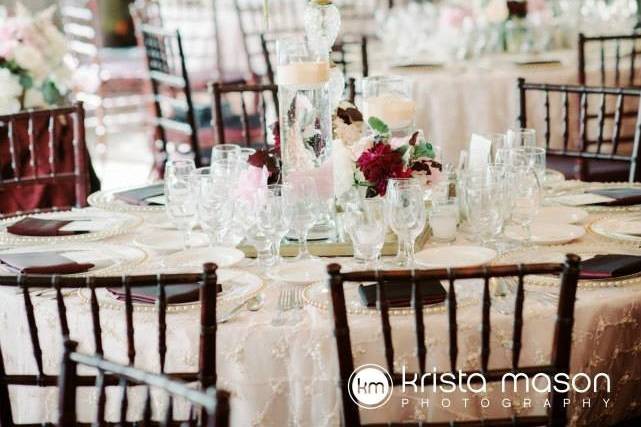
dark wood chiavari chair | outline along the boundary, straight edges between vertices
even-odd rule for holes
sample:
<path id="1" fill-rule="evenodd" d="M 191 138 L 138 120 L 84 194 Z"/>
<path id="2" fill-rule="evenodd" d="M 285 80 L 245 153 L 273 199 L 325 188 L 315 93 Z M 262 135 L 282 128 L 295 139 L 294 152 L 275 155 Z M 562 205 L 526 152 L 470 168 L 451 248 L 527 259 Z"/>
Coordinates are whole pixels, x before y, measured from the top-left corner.
<path id="1" fill-rule="evenodd" d="M 83 81 L 76 91 L 80 100 L 84 101 L 88 114 L 87 126 L 96 129 L 99 144 L 106 144 L 105 135 L 125 130 L 129 131 L 136 126 L 141 127 L 145 122 L 146 113 L 145 106 L 148 101 L 148 93 L 144 76 L 144 57 L 141 49 L 135 47 L 113 49 L 106 46 L 104 41 L 100 3 L 96 0 L 63 0 L 59 2 L 64 32 L 78 68 L 85 69 L 86 75 L 95 76 L 98 80 L 94 86 Z"/>
<path id="2" fill-rule="evenodd" d="M 578 37 L 578 71 L 579 83 L 583 85 L 591 85 L 625 87 L 641 87 L 638 77 L 641 70 L 641 60 L 637 57 L 641 56 L 641 48 L 639 44 L 641 33 L 590 36 L 580 33 Z M 599 81 L 589 81 L 588 74 L 590 67 L 598 71 Z"/>
<path id="3" fill-rule="evenodd" d="M 265 147 L 267 142 L 268 122 L 270 118 L 274 121 L 278 121 L 278 100 L 277 96 L 278 88 L 275 84 L 229 84 L 216 82 L 210 84 L 210 90 L 213 96 L 214 110 L 214 125 L 217 139 L 216 144 L 235 143 L 242 145 L 257 147 Z M 240 115 L 234 114 L 226 114 L 225 106 L 238 107 L 238 103 L 241 111 Z M 236 119 L 241 123 L 233 123 Z M 269 117 L 270 113 L 274 116 Z"/>
<path id="4" fill-rule="evenodd" d="M 543 108 L 544 129 L 543 133 L 549 166 L 575 178 L 587 181 L 634 181 L 640 179 L 637 164 L 639 153 L 639 140 L 641 136 L 641 118 L 639 114 L 639 104 L 641 100 L 641 89 L 632 88 L 598 87 L 529 83 L 522 79 L 518 79 L 519 101 L 519 113 L 517 122 L 520 127 L 533 126 L 528 120 L 527 108 L 528 100 L 527 94 L 536 95 L 536 99 Z M 559 118 L 561 134 L 557 136 L 554 131 L 553 117 Z M 626 101 L 633 105 L 635 112 L 633 116 L 625 114 Z M 552 101 L 557 101 L 561 109 L 560 114 L 551 110 Z M 590 104 L 589 99 L 598 98 L 598 105 Z M 598 113 L 592 113 L 593 109 L 598 107 Z M 632 129 L 634 133 L 630 134 L 625 129 Z"/>
<path id="5" fill-rule="evenodd" d="M 328 265 L 329 281 L 334 318 L 334 334 L 336 338 L 340 377 L 340 386 L 343 405 L 343 424 L 350 427 L 362 425 L 358 406 L 352 400 L 349 393 L 349 378 L 355 368 L 344 292 L 344 282 L 375 282 L 377 286 L 377 309 L 380 313 L 385 352 L 386 366 L 394 384 L 401 384 L 403 376 L 394 368 L 394 348 L 392 342 L 392 330 L 390 322 L 390 303 L 386 295 L 387 282 L 412 284 L 412 295 L 411 302 L 414 313 L 416 341 L 416 359 L 419 369 L 418 376 L 422 378 L 424 374 L 432 370 L 426 370 L 426 337 L 420 281 L 433 279 L 449 282 L 446 299 L 448 311 L 450 372 L 457 378 L 457 363 L 459 359 L 458 342 L 456 280 L 469 279 L 483 279 L 483 286 L 480 370 L 475 372 L 482 374 L 487 382 L 498 382 L 507 373 L 522 373 L 530 378 L 538 372 L 552 376 L 558 373 L 569 373 L 570 356 L 575 299 L 578 279 L 580 258 L 575 255 L 567 255 L 566 262 L 562 264 L 539 264 L 428 270 L 341 273 L 339 264 Z M 522 344 L 524 292 L 524 277 L 528 275 L 560 274 L 560 294 L 552 348 L 551 363 L 547 365 L 523 367 L 519 365 Z M 513 277 L 519 278 L 516 292 L 512 344 L 512 367 L 503 369 L 489 369 L 490 343 L 490 311 L 491 307 L 490 278 Z M 476 421 L 433 423 L 425 422 L 401 424 L 411 426 L 492 426 L 507 425 L 532 426 L 537 425 L 566 426 L 566 408 L 562 402 L 566 395 L 555 390 L 551 394 L 551 407 L 546 416 L 515 416 L 509 419 L 483 419 Z M 425 385 L 442 384 L 440 373 L 428 376 Z M 407 373 L 412 378 L 416 373 Z M 368 424 L 380 426 L 389 424 Z"/>
<path id="6" fill-rule="evenodd" d="M 155 120 L 157 157 L 156 162 L 159 173 L 162 174 L 169 150 L 175 150 L 179 153 L 192 153 L 197 167 L 204 166 L 208 160 L 203 154 L 201 139 L 205 139 L 206 133 L 211 135 L 211 130 L 208 123 L 198 123 L 193 100 L 189 76 L 186 66 L 181 36 L 178 31 L 170 31 L 157 27 L 142 24 L 139 31 L 144 45 L 153 97 Z"/>
<path id="7" fill-rule="evenodd" d="M 168 274 L 109 277 L 82 277 L 35 275 L 0 276 L 0 286 L 16 287 L 23 296 L 32 354 L 37 370 L 35 374 L 14 374 L 7 372 L 3 355 L 8 350 L 0 345 L 0 423 L 1 427 L 22 426 L 40 426 L 44 423 L 24 424 L 16 424 L 13 418 L 9 390 L 9 386 L 53 387 L 59 383 L 59 377 L 45 372 L 42 346 L 38 330 L 37 314 L 32 295 L 33 288 L 46 288 L 54 291 L 62 340 L 71 339 L 65 300 L 66 290 L 87 289 L 91 314 L 91 323 L 93 343 L 81 343 L 87 346 L 94 346 L 95 353 L 99 356 L 104 356 L 103 341 L 102 314 L 97 291 L 101 289 L 119 287 L 124 290 L 124 300 L 127 362 L 129 366 L 134 366 L 137 349 L 135 343 L 134 304 L 132 296 L 136 289 L 153 286 L 157 287 L 157 300 L 155 305 L 158 322 L 158 357 L 160 373 L 184 381 L 191 382 L 198 381 L 203 390 L 216 385 L 216 305 L 217 285 L 216 266 L 210 263 L 203 266 L 203 273 L 187 274 Z M 200 317 L 199 367 L 197 372 L 184 372 L 166 373 L 165 368 L 168 349 L 167 336 L 167 313 L 166 286 L 175 284 L 200 284 L 199 299 L 201 303 Z M 119 378 L 105 374 L 104 376 L 86 375 L 79 376 L 74 383 L 78 386 L 111 386 L 119 384 Z M 127 422 L 122 418 L 119 425 L 137 425 L 132 422 Z M 102 413 L 100 425 L 105 425 Z M 25 358 L 29 351 L 25 349 Z"/>
<path id="8" fill-rule="evenodd" d="M 266 28 L 263 0 L 234 0 L 235 7 L 241 32 L 244 51 L 247 61 L 248 69 L 253 76 L 253 80 L 260 81 L 261 77 L 267 75 L 267 63 L 264 56 L 261 35 L 268 32 L 269 36 L 268 40 L 272 40 L 289 35 L 299 35 L 303 33 L 302 20 L 305 2 L 293 0 L 286 0 L 270 3 L 269 8 L 269 29 Z"/>
<path id="9" fill-rule="evenodd" d="M 147 389 L 141 423 L 145 426 L 158 425 L 164 426 L 181 425 L 208 427 L 227 427 L 229 423 L 229 393 L 222 390 L 216 390 L 212 387 L 204 391 L 196 390 L 183 381 L 174 380 L 167 376 L 138 369 L 106 360 L 100 355 L 84 354 L 76 351 L 77 343 L 67 339 L 61 367 L 59 387 L 59 407 L 58 426 L 79 426 L 76 411 L 76 396 L 80 378 L 77 373 L 77 366 L 93 368 L 98 371 L 97 381 L 98 403 L 96 410 L 96 425 L 101 425 L 101 421 L 104 417 L 106 396 L 105 379 L 108 375 L 118 380 L 122 398 L 120 404 L 121 412 L 127 413 L 127 389 L 131 386 L 143 386 Z M 153 421 L 151 388 L 164 392 L 168 398 L 162 422 Z M 188 403 L 190 407 L 188 423 L 173 421 L 173 408 L 176 397 Z M 199 408 L 201 415 L 197 416 Z"/>
<path id="10" fill-rule="evenodd" d="M 69 107 L 30 111 L 0 116 L 0 215 L 29 213 L 49 209 L 61 209 L 86 206 L 86 201 L 90 188 L 90 163 L 85 141 L 84 114 L 83 104 L 79 102 Z"/>

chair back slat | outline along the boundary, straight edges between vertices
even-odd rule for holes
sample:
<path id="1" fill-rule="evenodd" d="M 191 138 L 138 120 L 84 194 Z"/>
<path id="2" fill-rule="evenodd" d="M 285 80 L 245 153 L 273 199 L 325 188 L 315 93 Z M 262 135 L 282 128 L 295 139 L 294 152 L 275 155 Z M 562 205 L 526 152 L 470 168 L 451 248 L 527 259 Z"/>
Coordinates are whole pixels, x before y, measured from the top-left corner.
<path id="1" fill-rule="evenodd" d="M 0 344 L 0 408 L 0 420 L 3 426 L 14 426 L 12 412 L 4 409 L 11 407 L 8 386 L 28 385 L 42 387 L 50 387 L 63 380 L 58 376 L 47 373 L 38 328 L 37 308 L 32 301 L 34 288 L 39 292 L 53 291 L 62 340 L 68 340 L 74 333 L 67 320 L 66 289 L 77 289 L 86 290 L 88 297 L 94 337 L 82 346 L 96 347 L 94 353 L 100 358 L 104 352 L 101 336 L 101 306 L 97 292 L 120 286 L 124 296 L 126 341 L 122 346 L 127 354 L 127 363 L 132 367 L 135 361 L 136 349 L 134 340 L 133 291 L 140 287 L 158 289 L 159 297 L 155 307 L 159 312 L 158 319 L 159 357 L 161 374 L 166 372 L 165 360 L 167 351 L 166 334 L 166 313 L 168 309 L 166 285 L 200 284 L 200 343 L 198 369 L 193 372 L 172 372 L 167 375 L 189 382 L 201 381 L 208 387 L 216 384 L 216 308 L 217 288 L 216 265 L 209 263 L 203 266 L 203 273 L 124 276 L 97 276 L 83 277 L 48 275 L 34 275 L 0 276 L 0 286 L 7 286 L 19 289 L 23 299 L 30 344 L 36 367 L 35 373 L 15 375 L 5 369 L 3 362 L 7 349 Z M 119 400 L 121 416 L 125 416 L 128 398 L 126 389 L 132 385 L 126 378 L 114 376 L 99 369 L 96 374 L 77 376 L 77 386 L 95 386 L 98 393 L 96 417 L 93 425 L 105 426 L 106 387 L 120 386 L 122 394 Z M 125 425 L 131 425 L 131 421 L 126 421 Z M 173 421 L 171 425 L 179 424 Z"/>
<path id="2" fill-rule="evenodd" d="M 456 367 L 458 356 L 458 336 L 457 313 L 457 304 L 455 286 L 455 275 L 454 271 L 448 269 L 448 273 L 449 285 L 447 302 L 449 337 L 449 355 L 450 367 L 452 371 L 456 371 Z"/>
<path id="3" fill-rule="evenodd" d="M 417 363 L 419 367 L 419 371 L 422 375 L 425 371 L 427 350 L 425 343 L 425 328 L 423 316 L 423 304 L 422 287 L 417 284 L 416 278 L 412 275 L 412 306 L 414 310 L 415 317 L 414 321 L 415 325 L 417 348 Z"/>
<path id="4" fill-rule="evenodd" d="M 145 426 L 147 426 L 151 424 L 152 418 L 152 410 L 151 395 L 151 391 L 149 387 L 147 387 L 146 390 L 145 401 L 143 409 L 143 422 Z"/>
<path id="5" fill-rule="evenodd" d="M 166 332 L 167 328 L 166 321 L 166 308 L 167 310 L 166 291 L 162 274 L 160 274 L 157 280 L 158 284 L 157 291 L 158 291 L 156 304 L 158 311 L 158 345 L 159 359 L 160 373 L 165 373 L 165 362 L 167 350 L 166 337 Z"/>
<path id="6" fill-rule="evenodd" d="M 614 85 L 616 86 L 620 86 L 620 73 L 621 51 L 621 45 L 620 40 L 616 40 L 615 43 L 615 81 Z"/>
<path id="7" fill-rule="evenodd" d="M 102 342 L 102 331 L 100 319 L 100 311 L 97 297 L 96 292 L 95 282 L 93 277 L 87 275 L 86 282 L 86 286 L 90 291 L 90 301 L 92 321 L 92 328 L 94 339 L 94 343 L 95 353 L 99 355 L 103 355 L 104 354 Z"/>
<path id="8" fill-rule="evenodd" d="M 520 101 L 519 106 L 518 123 L 520 127 L 542 128 L 544 134 L 548 157 L 554 157 L 552 167 L 560 170 L 572 178 L 587 181 L 633 181 L 637 179 L 636 169 L 631 166 L 636 164 L 640 149 L 633 142 L 638 139 L 639 120 L 638 109 L 641 102 L 641 88 L 602 87 L 590 86 L 544 84 L 527 82 L 523 79 L 518 79 Z M 545 110 L 544 123 L 527 121 L 526 98 L 532 103 L 538 95 Z M 562 164 L 558 163 L 559 159 L 573 168 L 569 169 Z M 560 109 L 560 114 L 552 110 L 553 106 Z M 560 101 L 553 103 L 552 96 Z M 572 101 L 575 108 L 570 107 Z"/>
<path id="9" fill-rule="evenodd" d="M 341 273 L 339 264 L 328 265 L 329 282 L 340 376 L 339 382 L 343 404 L 343 425 L 355 426 L 366 425 L 361 423 L 359 409 L 350 396 L 348 380 L 354 371 L 354 364 L 344 290 L 344 282 L 376 282 L 377 310 L 382 319 L 389 316 L 386 288 L 400 283 L 412 285 L 411 303 L 414 310 L 424 308 L 419 302 L 421 280 L 449 281 L 449 286 L 445 303 L 449 327 L 449 370 L 424 377 L 425 368 L 419 360 L 418 367 L 419 372 L 405 372 L 401 375 L 395 368 L 393 361 L 387 363 L 393 384 L 401 384 L 407 376 L 421 377 L 421 385 L 444 385 L 442 374 L 446 372 L 457 377 L 480 372 L 474 370 L 460 374 L 457 368 L 458 340 L 456 280 L 481 279 L 483 283 L 483 294 L 481 340 L 482 344 L 480 370 L 487 382 L 501 382 L 505 374 L 519 374 L 531 378 L 543 374 L 551 376 L 560 373 L 569 374 L 569 364 L 572 339 L 572 327 L 580 257 L 568 254 L 564 264 L 535 264 L 475 267 L 429 270 L 351 272 Z M 553 340 L 551 364 L 538 366 L 521 366 L 519 362 L 523 321 L 524 289 L 525 275 L 559 275 L 561 287 Z M 491 305 L 490 278 L 516 277 L 517 281 L 514 313 L 512 359 L 509 367 L 498 369 L 488 369 L 490 350 L 490 311 Z M 482 416 L 479 420 L 467 420 L 462 424 L 475 426 L 508 425 L 540 425 L 565 426 L 567 414 L 562 399 L 566 394 L 552 390 L 551 409 L 546 416 L 536 416 L 520 413 L 508 418 L 493 419 Z M 417 350 L 425 341 L 424 333 L 416 332 Z M 424 427 L 443 426 L 442 422 L 420 422 Z M 384 332 L 383 337 L 386 354 L 388 344 Z M 414 319 L 424 321 L 423 316 L 414 315 Z M 424 331 L 424 327 L 417 324 L 416 328 Z M 457 421 L 450 425 L 460 425 Z M 389 419 L 386 424 L 393 424 Z"/>
<path id="10" fill-rule="evenodd" d="M 129 402 L 128 391 L 128 381 L 126 377 L 121 377 L 119 382 L 119 386 L 121 393 L 120 397 L 119 418 L 120 425 L 124 425 L 127 420 L 127 415 Z"/>
<path id="11" fill-rule="evenodd" d="M 38 328 L 36 322 L 34 312 L 34 308 L 29 290 L 27 286 L 23 286 L 22 291 L 24 302 L 27 321 L 34 359 L 37 367 L 38 375 L 37 380 L 44 377 L 42 353 L 38 332 Z"/>
<path id="12" fill-rule="evenodd" d="M 167 404 L 162 425 L 164 427 L 166 427 L 170 425 L 172 420 L 173 420 L 173 398 L 170 396 L 168 400 L 168 404 Z"/>
<path id="13" fill-rule="evenodd" d="M 52 288 L 55 289 L 56 296 L 56 300 L 58 312 L 58 316 L 60 324 L 61 332 L 63 339 L 69 339 L 70 337 L 67 315 L 67 311 L 62 292 L 62 289 L 59 284 L 59 276 L 52 276 Z"/>
<path id="14" fill-rule="evenodd" d="M 43 209 L 60 209 L 86 206 L 86 199 L 89 193 L 89 165 L 84 128 L 84 109 L 82 103 L 76 103 L 72 106 L 38 110 L 30 110 L 8 115 L 0 115 L 0 215 L 34 212 Z"/>
<path id="15" fill-rule="evenodd" d="M 123 276 L 121 279 L 121 285 L 125 295 L 125 329 L 127 340 L 127 352 L 128 362 L 132 367 L 135 362 L 136 351 L 134 338 L 135 334 L 133 318 L 133 302 L 131 292 L 131 288 L 128 276 Z"/>
<path id="16" fill-rule="evenodd" d="M 385 295 L 385 289 L 382 280 L 377 280 L 377 308 L 381 314 L 381 326 L 384 340 L 385 350 L 385 356 L 387 367 L 393 370 L 394 364 L 394 350 L 392 340 L 392 330 L 389 317 L 389 302 Z"/>
<path id="17" fill-rule="evenodd" d="M 515 300 L 515 310 L 512 339 L 512 367 L 514 370 L 518 370 L 522 344 L 523 320 L 524 292 L 524 277 L 522 273 L 521 266 L 519 268 L 517 286 Z"/>
<path id="18" fill-rule="evenodd" d="M 489 282 L 490 280 L 487 268 L 484 266 L 483 291 L 482 314 L 482 320 L 481 325 L 482 329 L 481 336 L 481 372 L 485 374 L 488 370 L 488 366 L 490 354 L 490 340 L 491 328 L 490 317 L 491 303 Z"/>

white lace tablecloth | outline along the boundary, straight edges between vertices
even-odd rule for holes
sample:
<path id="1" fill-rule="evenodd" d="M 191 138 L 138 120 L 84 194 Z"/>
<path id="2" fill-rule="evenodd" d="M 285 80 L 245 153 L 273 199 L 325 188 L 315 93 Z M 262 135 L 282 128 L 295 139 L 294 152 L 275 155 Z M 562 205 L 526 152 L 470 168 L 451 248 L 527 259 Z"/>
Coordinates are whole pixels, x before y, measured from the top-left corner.
<path id="1" fill-rule="evenodd" d="M 257 312 L 245 312 L 232 321 L 219 325 L 217 362 L 220 386 L 232 392 L 231 406 L 233 426 L 339 426 L 341 404 L 337 386 L 338 371 L 331 313 L 309 305 L 290 316 L 300 316 L 299 323 L 273 326 L 281 283 L 267 279 L 264 308 Z M 595 373 L 606 372 L 611 376 L 612 393 L 588 393 L 580 397 L 591 399 L 591 407 L 583 407 L 578 399 L 571 395 L 570 414 L 575 425 L 605 425 L 641 412 L 641 334 L 641 284 L 622 288 L 579 289 L 576 307 L 571 367 L 573 372 Z M 10 289 L 0 287 L 0 337 L 6 369 L 10 373 L 31 373 L 35 371 L 22 297 Z M 555 301 L 538 288 L 526 295 L 521 365 L 548 362 L 556 309 Z M 362 412 L 365 420 L 382 419 L 466 419 L 482 412 L 486 415 L 506 414 L 498 399 L 488 408 L 482 408 L 478 401 L 484 395 L 478 395 L 464 407 L 463 401 L 452 398 L 452 406 L 444 409 L 437 404 L 425 409 L 414 403 L 403 408 L 395 397 L 382 409 Z M 196 371 L 198 355 L 198 310 L 168 314 L 168 340 L 167 371 Z M 458 311 L 460 369 L 478 368 L 480 357 L 480 283 L 467 281 L 457 285 L 468 298 Z M 54 389 L 11 387 L 14 415 L 18 422 L 38 422 L 56 419 L 58 395 Z M 366 363 L 384 363 L 379 315 L 349 315 L 356 366 Z M 33 297 L 47 373 L 56 373 L 59 367 L 60 334 L 55 301 L 47 297 Z M 490 367 L 508 366 L 511 359 L 512 308 L 509 300 L 497 299 L 493 305 Z M 136 366 L 152 370 L 158 369 L 156 316 L 152 313 L 135 313 Z M 446 312 L 425 314 L 428 367 L 448 368 L 448 333 Z M 126 362 L 126 342 L 124 310 L 104 308 L 101 315 L 105 353 L 111 359 Z M 66 299 L 72 339 L 80 341 L 80 351 L 94 351 L 89 304 L 76 294 Z M 409 315 L 392 318 L 397 364 L 406 363 L 413 368 L 415 346 L 413 320 Z M 78 396 L 81 418 L 89 418 L 97 396 L 90 390 Z M 130 399 L 130 414 L 133 418 L 142 409 L 141 394 L 134 392 Z M 521 396 L 512 396 L 513 410 L 523 412 L 540 411 L 540 406 L 525 408 Z M 110 242 L 132 242 L 133 234 L 110 239 Z M 116 402 L 109 400 L 110 415 L 116 416 Z M 138 232 L 150 232 L 144 224 Z M 610 399 L 606 409 L 601 398 Z M 333 261 L 349 263 L 345 258 Z M 489 388 L 488 397 L 496 392 Z"/>

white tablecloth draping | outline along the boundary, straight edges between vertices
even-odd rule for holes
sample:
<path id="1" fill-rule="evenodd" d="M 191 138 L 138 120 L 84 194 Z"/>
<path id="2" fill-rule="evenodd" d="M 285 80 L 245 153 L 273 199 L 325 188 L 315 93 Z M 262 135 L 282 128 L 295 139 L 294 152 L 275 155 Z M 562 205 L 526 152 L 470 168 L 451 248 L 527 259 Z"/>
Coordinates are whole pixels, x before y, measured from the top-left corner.
<path id="1" fill-rule="evenodd" d="M 515 57 L 508 55 L 499 55 L 491 61 L 483 60 L 479 63 L 454 64 L 442 67 L 388 68 L 385 72 L 403 75 L 412 81 L 413 98 L 417 103 L 417 113 L 416 126 L 424 130 L 434 143 L 443 149 L 444 161 L 456 164 L 461 149 L 466 149 L 472 133 L 502 133 L 511 128 L 516 127 L 518 110 L 517 78 L 522 77 L 529 81 L 539 83 L 576 84 L 578 74 L 574 51 L 557 52 L 553 57 L 562 59 L 562 64 L 536 65 L 516 65 L 512 61 Z M 539 144 L 543 143 L 543 136 L 539 135 Z"/>
<path id="2" fill-rule="evenodd" d="M 339 426 L 341 404 L 337 387 L 337 360 L 330 312 L 311 305 L 290 316 L 300 315 L 299 323 L 273 326 L 281 283 L 266 278 L 265 305 L 259 312 L 246 312 L 217 329 L 219 386 L 231 391 L 232 426 Z M 579 288 L 574 331 L 571 370 L 592 375 L 601 371 L 610 374 L 612 391 L 571 395 L 570 413 L 574 425 L 606 425 L 641 412 L 641 366 L 638 362 L 641 352 L 639 333 L 641 318 L 641 284 L 620 288 Z M 466 403 L 456 395 L 448 395 L 452 405 L 446 409 L 435 396 L 429 408 L 421 407 L 419 398 L 402 408 L 397 394 L 382 410 L 362 411 L 364 419 L 465 419 L 482 413 L 487 416 L 506 415 L 497 390 L 489 387 L 487 394 L 475 395 Z M 11 373 L 35 372 L 22 296 L 11 289 L 0 287 L 0 338 L 6 370 Z M 542 293 L 550 290 L 533 287 L 526 298 L 523 347 L 521 365 L 548 362 L 556 310 L 555 301 Z M 457 284 L 459 296 L 463 297 L 459 311 L 459 365 L 463 370 L 478 367 L 480 358 L 480 283 L 467 281 Z M 198 310 L 168 314 L 168 339 L 167 372 L 197 370 Z M 57 394 L 54 389 L 11 387 L 14 414 L 18 422 L 37 422 L 56 419 Z M 355 364 L 384 363 L 382 339 L 378 314 L 350 315 Z M 55 373 L 59 368 L 60 334 L 55 301 L 49 296 L 33 297 L 47 373 Z M 510 300 L 495 300 L 492 311 L 490 367 L 508 366 L 511 359 L 512 307 Z M 136 366 L 158 370 L 156 315 L 137 311 L 135 315 Z M 428 367 L 448 368 L 448 333 L 446 312 L 434 312 L 425 315 Z M 102 309 L 103 340 L 106 356 L 115 360 L 126 362 L 126 339 L 123 306 Z M 89 303 L 79 295 L 73 293 L 67 300 L 71 337 L 80 342 L 80 351 L 94 351 Z M 414 330 L 412 316 L 399 316 L 392 319 L 397 365 L 405 362 L 410 369 L 415 366 Z M 90 418 L 96 397 L 92 390 L 78 396 L 81 418 Z M 540 395 L 531 408 L 527 408 L 522 394 L 509 395 L 514 411 L 541 412 Z M 135 417 L 142 408 L 142 391 L 130 396 L 130 416 Z M 131 243 L 136 234 L 154 232 L 144 224 L 136 233 L 109 239 L 110 242 Z M 116 400 L 109 403 L 111 417 L 117 417 Z M 490 398 L 491 406 L 485 409 L 479 401 L 484 397 Z M 580 399 L 590 399 L 590 407 L 583 407 Z M 349 259 L 327 260 L 348 264 Z M 602 398 L 610 399 L 606 408 Z"/>

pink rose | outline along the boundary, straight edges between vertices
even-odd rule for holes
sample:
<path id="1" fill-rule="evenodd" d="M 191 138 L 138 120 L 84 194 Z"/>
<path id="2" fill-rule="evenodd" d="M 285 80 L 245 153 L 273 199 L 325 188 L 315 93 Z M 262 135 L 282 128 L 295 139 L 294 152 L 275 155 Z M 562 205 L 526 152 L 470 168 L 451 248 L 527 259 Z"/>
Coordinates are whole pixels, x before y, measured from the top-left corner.
<path id="1" fill-rule="evenodd" d="M 472 13 L 468 8 L 453 6 L 448 7 L 443 7 L 440 14 L 439 21 L 439 25 L 443 28 L 451 28 L 456 29 L 461 28 L 466 17 L 472 17 Z"/>

